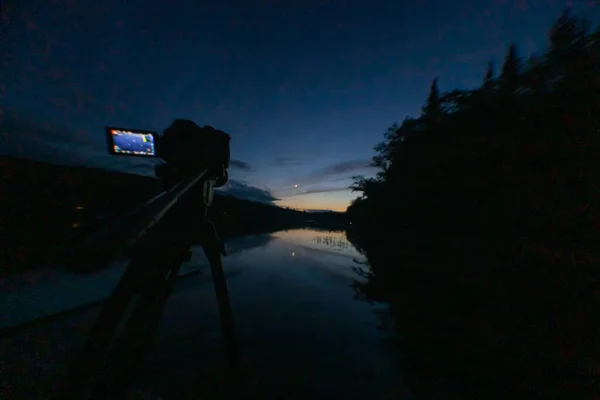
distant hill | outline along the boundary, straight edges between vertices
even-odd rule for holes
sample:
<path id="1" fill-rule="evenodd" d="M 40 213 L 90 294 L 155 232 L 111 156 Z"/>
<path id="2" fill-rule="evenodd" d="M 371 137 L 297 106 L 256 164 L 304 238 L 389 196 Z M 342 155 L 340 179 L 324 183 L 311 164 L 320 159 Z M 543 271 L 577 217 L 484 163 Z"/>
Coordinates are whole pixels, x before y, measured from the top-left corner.
<path id="1" fill-rule="evenodd" d="M 16 270 L 52 262 L 60 262 L 62 250 L 83 234 L 92 231 L 105 222 L 118 218 L 120 214 L 140 204 L 163 190 L 161 182 L 155 178 L 91 168 L 56 165 L 14 157 L 0 156 L 0 271 Z M 229 236 L 274 231 L 280 229 L 304 226 L 308 219 L 312 225 L 339 225 L 344 223 L 345 214 L 328 212 L 318 213 L 308 213 L 216 194 L 208 215 L 216 222 L 222 236 Z"/>

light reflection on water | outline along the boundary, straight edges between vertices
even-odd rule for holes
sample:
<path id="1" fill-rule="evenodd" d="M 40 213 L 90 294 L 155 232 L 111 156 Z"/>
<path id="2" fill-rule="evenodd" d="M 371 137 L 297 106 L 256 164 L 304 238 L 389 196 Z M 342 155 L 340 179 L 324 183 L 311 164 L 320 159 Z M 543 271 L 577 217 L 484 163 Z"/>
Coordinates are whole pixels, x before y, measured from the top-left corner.
<path id="1" fill-rule="evenodd" d="M 377 328 L 381 321 L 372 305 L 356 300 L 352 284 L 360 278 L 353 269 L 355 261 L 364 259 L 345 238 L 345 233 L 308 229 L 298 229 L 267 234 L 235 238 L 225 243 L 228 253 L 223 262 L 241 355 L 240 364 L 249 386 L 244 390 L 258 398 L 340 398 L 353 399 L 376 398 L 402 398 L 399 371 L 385 351 L 383 334 Z M 210 398 L 211 388 L 222 385 L 227 369 L 218 309 L 209 271 L 200 248 L 195 248 L 191 261 L 184 270 L 201 269 L 201 273 L 176 283 L 166 306 L 153 346 L 148 353 L 138 387 L 157 393 L 172 393 L 173 398 L 189 396 L 188 390 L 196 390 L 201 398 Z M 65 328 L 56 339 L 69 343 L 78 343 L 68 337 L 77 333 Z M 106 287 L 107 295 L 112 287 Z"/>
<path id="2" fill-rule="evenodd" d="M 313 249 L 337 253 L 356 258 L 363 258 L 362 256 L 346 238 L 345 232 L 341 231 L 335 231 L 308 229 L 295 229 L 297 230 L 282 231 L 271 234 L 274 238 L 297 245 Z"/>
<path id="3" fill-rule="evenodd" d="M 228 280 L 229 294 L 247 378 L 253 382 L 253 393 L 260 398 L 343 398 L 351 399 L 378 398 L 402 398 L 400 373 L 384 348 L 384 334 L 377 328 L 382 324 L 374 306 L 356 300 L 352 284 L 360 278 L 352 268 L 361 256 L 345 238 L 345 232 L 332 232 L 309 229 L 274 232 L 267 238 L 238 238 L 227 245 L 236 250 L 223 260 L 225 272 L 234 269 L 240 272 Z M 193 368 L 206 379 L 215 379 L 215 365 L 223 366 L 223 347 L 216 344 L 221 343 L 218 313 L 211 285 L 196 286 L 190 282 L 185 289 L 175 290 L 166 310 L 158 340 L 168 345 L 156 348 L 144 376 L 151 378 L 145 384 L 160 385 L 164 364 L 186 370 Z M 179 390 L 163 381 L 163 390 Z M 178 383 L 178 388 L 186 387 L 186 383 Z"/>
<path id="4" fill-rule="evenodd" d="M 285 269 L 287 274 L 294 275 L 295 282 L 303 282 L 309 279 L 309 284 L 317 287 L 323 284 L 330 284 L 342 285 L 345 291 L 350 291 L 349 286 L 355 281 L 360 281 L 364 278 L 353 269 L 366 260 L 346 238 L 345 232 L 311 229 L 295 229 L 281 231 L 266 235 L 261 235 L 262 239 L 258 240 L 254 237 L 242 238 L 235 239 L 233 243 L 226 243 L 226 249 L 234 248 L 233 256 L 225 258 L 224 262 L 242 263 L 255 270 L 267 271 L 278 274 L 282 273 L 279 269 Z"/>

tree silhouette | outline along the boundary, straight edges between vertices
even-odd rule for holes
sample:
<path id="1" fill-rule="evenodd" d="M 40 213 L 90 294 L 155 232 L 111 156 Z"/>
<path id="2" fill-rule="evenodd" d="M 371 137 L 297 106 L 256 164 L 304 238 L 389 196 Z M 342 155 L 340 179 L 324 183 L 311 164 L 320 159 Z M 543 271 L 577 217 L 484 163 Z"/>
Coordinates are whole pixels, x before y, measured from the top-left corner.
<path id="1" fill-rule="evenodd" d="M 542 368 L 540 355 L 528 343 L 578 343 L 583 352 L 600 357 L 593 336 L 570 330 L 579 327 L 586 332 L 597 332 L 600 324 L 593 316 L 600 305 L 592 290 L 600 278 L 600 241 L 600 28 L 591 32 L 588 21 L 565 12 L 550 29 L 548 50 L 522 63 L 514 43 L 509 46 L 498 78 L 490 61 L 481 87 L 471 90 L 451 90 L 441 93 L 435 78 L 420 116 L 392 126 L 385 134 L 385 140 L 375 147 L 373 165 L 380 170 L 375 178 L 356 178 L 352 189 L 362 194 L 346 211 L 356 230 L 352 236 L 370 259 L 369 281 L 357 289 L 365 297 L 380 301 L 388 301 L 397 321 L 401 322 L 403 339 L 417 347 L 429 349 L 433 358 L 423 362 L 444 364 L 448 371 L 456 371 L 455 380 L 472 375 L 498 389 L 510 380 L 517 385 L 515 371 L 522 367 L 530 371 Z M 584 379 L 576 385 L 580 393 L 563 393 L 553 379 L 523 372 L 518 382 L 546 390 L 546 397 L 587 398 L 594 384 Z M 495 341 L 477 330 L 484 324 L 495 335 L 515 338 L 500 350 Z M 585 374 L 576 368 L 582 360 L 566 365 L 567 374 Z M 496 356 L 483 362 L 479 356 L 487 352 Z M 519 361 L 526 354 L 528 366 Z M 578 314 L 567 311 L 580 306 Z M 452 332 L 452 340 L 441 332 Z"/>
<path id="2" fill-rule="evenodd" d="M 484 79 L 484 81 L 483 85 L 484 89 L 489 89 L 493 83 L 494 75 L 494 65 L 493 61 L 489 61 L 488 65 Z"/>
<path id="3" fill-rule="evenodd" d="M 423 108 L 423 117 L 426 119 L 436 120 L 440 115 L 441 108 L 440 105 L 440 95 L 438 87 L 438 80 L 439 79 L 435 78 L 432 83 L 426 104 Z"/>
<path id="4" fill-rule="evenodd" d="M 516 44 L 512 43 L 509 47 L 502 69 L 501 73 L 500 80 L 502 84 L 502 88 L 507 92 L 512 93 L 518 87 L 519 83 L 520 64 L 520 60 L 517 54 Z"/>

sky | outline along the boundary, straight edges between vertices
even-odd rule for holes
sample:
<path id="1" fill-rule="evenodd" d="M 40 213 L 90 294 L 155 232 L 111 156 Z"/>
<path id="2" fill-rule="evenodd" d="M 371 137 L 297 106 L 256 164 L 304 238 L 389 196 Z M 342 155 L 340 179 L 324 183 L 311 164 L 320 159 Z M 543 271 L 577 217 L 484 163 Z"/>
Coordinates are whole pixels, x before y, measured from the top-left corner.
<path id="1" fill-rule="evenodd" d="M 376 171 L 368 166 L 375 146 L 389 126 L 409 116 L 418 116 L 434 77 L 438 77 L 441 91 L 479 86 L 490 59 L 500 65 L 509 43 L 515 41 L 522 56 L 545 51 L 547 30 L 567 5 L 578 14 L 600 15 L 598 1 L 520 0 L 368 0 L 186 0 L 167 2 L 154 0 L 16 1 L 4 2 L 0 22 L 0 152 L 66 164 L 86 165 L 141 174 L 152 174 L 152 161 L 107 155 L 104 128 L 108 125 L 162 132 L 175 118 L 185 118 L 229 132 L 232 138 L 230 180 L 224 191 L 240 197 L 301 209 L 327 209 L 343 211 L 357 194 L 348 190 L 353 175 L 373 176 Z"/>

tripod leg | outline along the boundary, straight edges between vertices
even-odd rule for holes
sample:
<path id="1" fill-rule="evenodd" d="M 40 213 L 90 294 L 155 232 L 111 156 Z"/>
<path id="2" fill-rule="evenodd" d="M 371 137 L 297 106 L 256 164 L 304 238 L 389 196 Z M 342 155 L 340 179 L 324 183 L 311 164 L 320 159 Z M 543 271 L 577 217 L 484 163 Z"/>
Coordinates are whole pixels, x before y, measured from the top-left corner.
<path id="1" fill-rule="evenodd" d="M 106 352 L 113 338 L 116 329 L 136 289 L 136 285 L 142 274 L 142 265 L 132 261 L 111 295 L 106 301 L 97 322 L 92 328 L 82 350 L 72 364 L 65 380 L 59 388 L 56 398 L 62 400 L 81 399 Z"/>
<path id="2" fill-rule="evenodd" d="M 152 339 L 154 331 L 157 326 L 182 263 L 187 260 L 187 250 L 182 249 L 181 253 L 173 253 L 155 260 L 155 265 L 148 265 L 148 269 L 154 272 L 143 289 L 140 300 L 127 324 L 123 333 L 116 341 L 114 350 L 106 365 L 105 373 L 99 380 L 91 399 L 120 398 L 127 389 L 132 377 L 139 369 L 146 346 Z"/>
<path id="3" fill-rule="evenodd" d="M 161 316 L 168 297 L 178 272 L 180 265 L 178 264 L 167 271 L 163 270 L 164 274 L 156 277 L 156 281 L 143 293 L 139 303 L 125 329 L 123 335 L 119 338 L 112 356 L 107 364 L 106 373 L 95 389 L 91 399 L 121 398 L 126 391 L 133 377 L 137 373 L 144 354 L 145 349 L 152 338 Z"/>
<path id="4" fill-rule="evenodd" d="M 203 248 L 205 254 L 210 264 L 210 266 L 220 314 L 222 329 L 226 342 L 229 365 L 234 368 L 238 353 L 234 330 L 234 322 L 229 298 L 227 285 L 221 261 L 222 246 L 218 239 L 216 231 L 213 224 L 209 222 L 205 222 L 204 229 L 205 234 Z"/>

